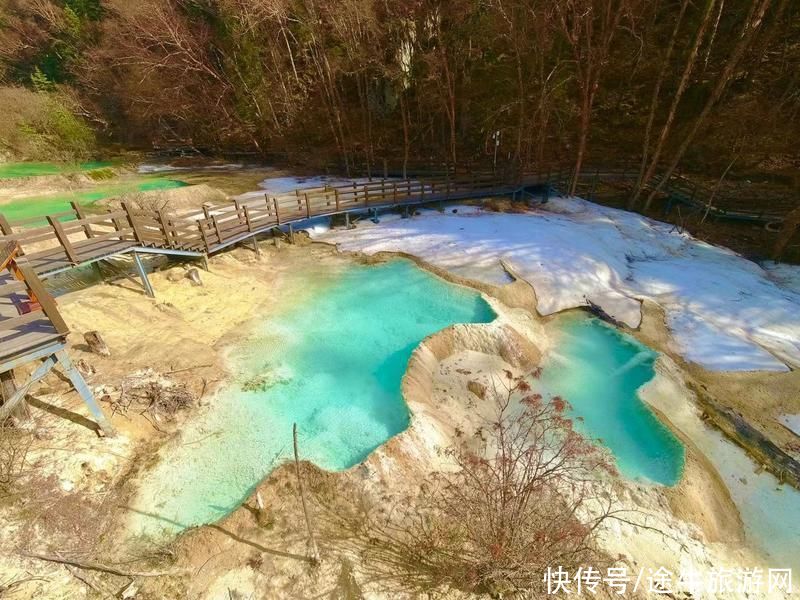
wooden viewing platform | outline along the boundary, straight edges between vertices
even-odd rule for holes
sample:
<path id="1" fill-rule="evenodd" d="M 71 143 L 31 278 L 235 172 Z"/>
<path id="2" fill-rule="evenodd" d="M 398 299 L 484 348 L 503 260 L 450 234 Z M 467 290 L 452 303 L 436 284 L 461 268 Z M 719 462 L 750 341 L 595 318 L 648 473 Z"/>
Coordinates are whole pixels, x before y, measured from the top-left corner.
<path id="1" fill-rule="evenodd" d="M 300 190 L 292 193 L 210 205 L 178 214 L 162 210 L 139 209 L 125 202 L 122 209 L 87 216 L 76 202 L 69 211 L 12 222 L 0 214 L 0 244 L 11 242 L 19 244 L 22 253 L 20 259 L 42 278 L 79 266 L 130 253 L 138 263 L 138 254 L 145 253 L 198 257 L 206 256 L 257 235 L 315 217 L 370 211 L 394 207 L 504 195 L 514 195 L 523 189 L 522 184 L 506 182 L 494 176 L 455 178 L 445 176 L 420 180 L 378 180 L 361 184 L 357 183 Z M 48 225 L 37 225 L 45 220 Z"/>

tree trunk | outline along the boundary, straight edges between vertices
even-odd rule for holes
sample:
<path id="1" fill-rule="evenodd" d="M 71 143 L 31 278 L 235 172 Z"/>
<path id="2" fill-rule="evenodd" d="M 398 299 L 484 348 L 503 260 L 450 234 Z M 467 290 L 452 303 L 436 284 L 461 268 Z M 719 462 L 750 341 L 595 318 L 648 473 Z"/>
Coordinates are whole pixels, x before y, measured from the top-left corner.
<path id="1" fill-rule="evenodd" d="M 680 101 L 689 83 L 700 49 L 713 15 L 713 9 L 716 4 L 716 0 L 708 0 L 703 18 L 698 29 L 676 92 L 672 100 L 666 121 L 663 125 L 647 169 L 642 177 L 632 201 L 633 207 L 637 203 L 643 189 L 653 176 L 660 160 L 666 140 L 670 135 Z M 655 195 L 650 195 L 643 210 L 647 211 Z"/>
<path id="2" fill-rule="evenodd" d="M 635 188 L 627 203 L 627 209 L 632 210 L 637 202 L 644 184 L 644 176 L 648 163 L 649 152 L 651 135 L 659 102 L 661 90 L 668 71 L 672 54 L 684 15 L 689 3 L 688 0 L 683 0 L 664 58 L 663 63 L 653 90 L 647 124 L 646 123 L 642 152 L 642 158 Z"/>
<path id="3" fill-rule="evenodd" d="M 304 487 L 301 474 L 299 459 L 297 430 L 297 426 L 295 422 L 293 425 L 293 442 L 294 458 L 299 491 L 301 498 L 302 507 L 307 527 L 312 562 L 318 563 L 320 559 L 319 551 L 317 545 L 313 531 L 312 525 L 306 502 Z"/>
<path id="4" fill-rule="evenodd" d="M 695 120 L 689 132 L 685 135 L 681 144 L 656 188 L 652 190 L 645 204 L 646 209 L 671 176 L 688 148 L 693 141 L 708 116 L 727 88 L 728 84 L 745 53 L 752 43 L 755 36 L 761 25 L 772 0 L 760 0 L 753 8 L 744 25 L 738 42 L 731 53 L 715 86 L 700 114 Z M 781 6 L 780 12 L 782 13 L 785 2 Z"/>

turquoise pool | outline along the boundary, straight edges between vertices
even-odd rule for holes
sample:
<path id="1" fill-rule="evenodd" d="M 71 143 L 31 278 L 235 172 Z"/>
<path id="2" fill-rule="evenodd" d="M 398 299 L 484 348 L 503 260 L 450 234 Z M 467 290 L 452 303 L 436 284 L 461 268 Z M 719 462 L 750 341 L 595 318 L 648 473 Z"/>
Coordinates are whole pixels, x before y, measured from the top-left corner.
<path id="1" fill-rule="evenodd" d="M 575 428 L 588 438 L 598 440 L 612 451 L 621 474 L 630 479 L 673 485 L 679 481 L 684 463 L 684 446 L 638 396 L 637 389 L 653 378 L 656 353 L 596 318 L 578 314 L 568 314 L 558 318 L 552 325 L 557 331 L 557 349 L 543 369 L 542 383 L 549 392 L 564 397 L 572 405 L 573 415 L 582 418 L 575 421 Z"/>
<path id="2" fill-rule="evenodd" d="M 291 456 L 292 423 L 299 424 L 301 456 L 328 470 L 344 470 L 364 460 L 372 451 L 408 426 L 409 414 L 399 387 L 410 355 L 423 338 L 454 323 L 487 323 L 496 316 L 478 292 L 450 284 L 402 259 L 375 266 L 349 266 L 335 273 L 298 274 L 300 278 L 327 279 L 320 291 L 290 310 L 271 315 L 228 357 L 239 375 L 236 383 L 220 393 L 204 417 L 189 424 L 177 445 L 166 450 L 157 467 L 145 476 L 134 506 L 134 532 L 152 534 L 175 532 L 189 526 L 215 521 L 234 510 L 273 468 Z M 624 476 L 671 485 L 679 479 L 683 463 L 683 447 L 638 398 L 636 390 L 653 376 L 654 353 L 595 319 L 577 315 L 558 319 L 559 355 L 545 367 L 541 383 L 549 393 L 563 395 L 573 404 L 578 430 L 610 447 Z"/>
<path id="3" fill-rule="evenodd" d="M 143 533 L 174 530 L 219 519 L 237 507 L 249 495 L 256 484 L 291 453 L 292 423 L 298 423 L 301 456 L 329 470 L 342 470 L 359 463 L 375 449 L 408 426 L 409 414 L 399 388 L 409 357 L 423 338 L 454 323 L 484 323 L 495 319 L 495 314 L 477 292 L 447 283 L 403 259 L 375 266 L 352 266 L 332 276 L 324 290 L 296 308 L 267 319 L 259 329 L 230 359 L 242 375 L 237 383 L 220 394 L 206 416 L 183 433 L 182 440 L 146 478 L 134 509 L 154 516 L 139 515 L 133 529 Z"/>
<path id="4" fill-rule="evenodd" d="M 114 161 L 94 161 L 90 162 L 73 164 L 63 164 L 44 162 L 24 162 L 6 163 L 0 164 L 0 179 L 28 177 L 59 174 L 80 171 L 87 171 L 114 166 Z"/>

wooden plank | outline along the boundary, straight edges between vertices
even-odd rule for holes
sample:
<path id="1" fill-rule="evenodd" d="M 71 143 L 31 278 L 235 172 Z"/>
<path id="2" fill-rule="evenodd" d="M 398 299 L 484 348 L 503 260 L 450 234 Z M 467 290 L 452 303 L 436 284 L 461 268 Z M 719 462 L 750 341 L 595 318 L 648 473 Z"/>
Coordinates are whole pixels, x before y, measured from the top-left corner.
<path id="1" fill-rule="evenodd" d="M 15 330 L 22 332 L 24 331 L 24 325 L 39 320 L 44 320 L 45 318 L 44 314 L 39 310 L 33 310 L 33 311 L 11 318 L 0 320 L 0 332 Z M 0 343 L 2 343 L 1 338 Z"/>
<path id="2" fill-rule="evenodd" d="M 0 213 L 0 231 L 5 235 L 13 235 L 13 229 L 6 217 Z"/>

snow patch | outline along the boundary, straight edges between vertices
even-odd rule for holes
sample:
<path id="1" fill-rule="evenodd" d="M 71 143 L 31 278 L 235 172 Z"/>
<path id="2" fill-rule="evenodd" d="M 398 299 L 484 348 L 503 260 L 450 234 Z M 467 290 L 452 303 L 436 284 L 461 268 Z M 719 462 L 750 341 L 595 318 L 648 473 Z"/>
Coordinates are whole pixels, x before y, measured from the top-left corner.
<path id="1" fill-rule="evenodd" d="M 382 219 L 378 225 L 363 220 L 356 229 L 312 232 L 314 238 L 338 244 L 342 250 L 372 254 L 382 251 L 404 251 L 459 275 L 494 285 L 508 282 L 501 260 L 510 266 L 516 274 L 533 285 L 537 295 L 539 312 L 545 315 L 594 303 L 615 319 L 635 329 L 641 323 L 641 300 L 650 299 L 663 307 L 678 350 L 685 358 L 714 371 L 788 370 L 787 365 L 800 366 L 800 268 L 781 265 L 765 269 L 727 249 L 704 243 L 674 228 L 633 213 L 604 207 L 576 198 L 556 198 L 536 210 L 521 214 L 483 212 L 473 207 L 448 208 L 444 213 L 425 209 L 412 219 Z"/>

